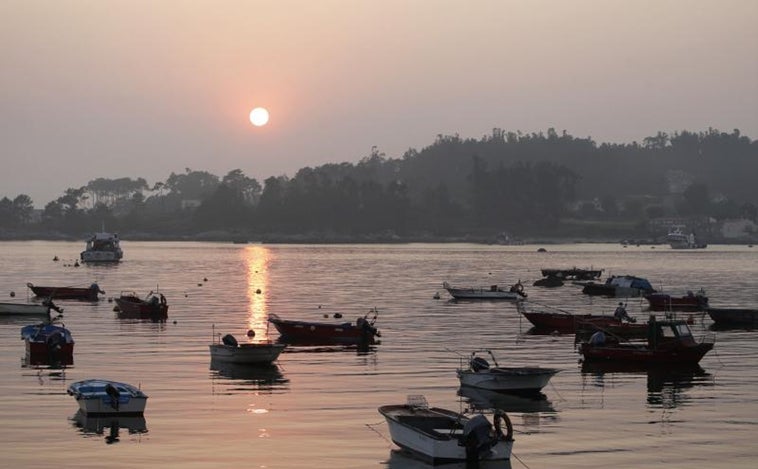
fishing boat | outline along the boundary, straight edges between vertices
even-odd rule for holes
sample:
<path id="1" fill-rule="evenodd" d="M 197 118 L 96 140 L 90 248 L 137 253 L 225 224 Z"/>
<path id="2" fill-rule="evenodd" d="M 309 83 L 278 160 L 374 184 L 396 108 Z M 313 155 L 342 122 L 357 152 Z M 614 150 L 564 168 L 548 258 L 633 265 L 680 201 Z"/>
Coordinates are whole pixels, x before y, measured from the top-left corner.
<path id="1" fill-rule="evenodd" d="M 552 277 L 567 280 L 591 280 L 599 278 L 604 270 L 602 269 L 586 269 L 574 267 L 573 268 L 563 269 L 555 269 L 549 268 L 545 269 L 541 269 L 541 273 L 545 278 Z"/>
<path id="2" fill-rule="evenodd" d="M 365 315 L 360 317 L 353 323 L 348 322 L 334 323 L 282 319 L 274 313 L 269 314 L 268 322 L 273 324 L 281 336 L 281 340 L 290 343 L 325 344 L 374 344 L 381 333 L 375 326 L 379 310 L 373 308 Z M 341 313 L 336 313 L 334 317 L 341 318 Z"/>
<path id="3" fill-rule="evenodd" d="M 239 343 L 235 337 L 230 334 L 226 334 L 221 338 L 220 342 L 216 341 L 209 345 L 211 360 L 218 363 L 225 363 L 241 365 L 266 365 L 270 364 L 277 359 L 287 344 L 267 342 L 259 342 Z"/>
<path id="4" fill-rule="evenodd" d="M 668 233 L 665 240 L 668 242 L 672 249 L 703 249 L 707 247 L 707 244 L 697 241 L 694 233 L 684 233 L 684 225 L 675 225 Z"/>
<path id="5" fill-rule="evenodd" d="M 758 326 L 758 309 L 752 308 L 712 308 L 708 307 L 707 313 L 718 327 L 722 325 L 727 326 L 735 325 L 742 326 Z"/>
<path id="6" fill-rule="evenodd" d="M 129 384 L 102 379 L 89 379 L 72 383 L 68 388 L 67 393 L 74 397 L 83 413 L 90 416 L 95 415 L 115 414 L 122 415 L 142 415 L 145 409 L 148 396 L 137 387 Z"/>
<path id="7" fill-rule="evenodd" d="M 407 404 L 380 406 L 378 411 L 387 421 L 392 441 L 403 450 L 431 464 L 441 464 L 468 461 L 510 460 L 513 445 L 512 426 L 507 414 L 503 412 L 495 412 L 492 424 L 482 413 L 469 416 L 453 411 L 429 406 L 423 396 L 409 396 Z M 506 427 L 505 434 L 502 428 L 504 422 Z"/>
<path id="8" fill-rule="evenodd" d="M 604 283 L 592 282 L 584 283 L 582 292 L 587 295 L 617 297 L 637 297 L 656 292 L 648 280 L 644 278 L 628 275 L 610 276 Z"/>
<path id="9" fill-rule="evenodd" d="M 110 263 L 119 262 L 123 256 L 123 252 L 120 246 L 120 240 L 117 233 L 111 233 L 103 231 L 95 233 L 88 239 L 85 250 L 80 253 L 80 257 L 83 262 L 92 263 Z"/>
<path id="10" fill-rule="evenodd" d="M 21 328 L 21 337 L 25 342 L 25 358 L 24 363 L 28 366 L 48 366 L 57 368 L 71 366 L 73 365 L 74 340 L 69 330 L 62 325 L 53 323 L 42 323 L 34 325 L 28 325 Z"/>
<path id="11" fill-rule="evenodd" d="M 122 291 L 119 297 L 114 298 L 118 308 L 118 314 L 120 318 L 127 319 L 146 319 L 154 321 L 165 321 L 167 318 L 168 305 L 165 297 L 162 293 L 150 291 L 144 298 L 139 297 L 134 291 Z"/>
<path id="12" fill-rule="evenodd" d="M 447 282 L 443 282 L 443 286 L 454 299 L 461 300 L 512 300 L 510 301 L 520 300 L 528 296 L 524 291 L 523 285 L 519 281 L 508 289 L 503 288 L 496 285 L 492 285 L 488 287 L 453 287 Z"/>
<path id="13" fill-rule="evenodd" d="M 556 331 L 562 333 L 575 333 L 584 325 L 594 325 L 602 327 L 621 324 L 621 320 L 612 315 L 596 314 L 576 314 L 561 310 L 556 308 L 524 302 L 517 303 L 517 309 L 536 329 L 549 332 Z"/>
<path id="14" fill-rule="evenodd" d="M 472 352 L 466 366 L 462 366 L 456 370 L 461 385 L 481 388 L 494 391 L 520 394 L 530 394 L 539 393 L 542 388 L 547 385 L 551 377 L 558 373 L 560 369 L 535 367 L 503 367 L 499 366 L 492 351 L 486 349 Z M 488 353 L 495 367 L 491 367 L 487 359 L 477 356 L 477 352 Z"/>
<path id="15" fill-rule="evenodd" d="M 698 363 L 706 353 L 713 348 L 716 336 L 710 335 L 703 336 L 699 341 L 695 339 L 686 321 L 670 319 L 657 320 L 655 316 L 651 315 L 647 324 L 648 332 L 646 340 L 642 341 L 620 341 L 609 338 L 597 340 L 591 339 L 580 344 L 580 351 L 585 361 L 603 361 L 619 363 L 625 362 L 648 366 L 669 366 L 694 365 Z"/>
<path id="16" fill-rule="evenodd" d="M 685 295 L 675 296 L 665 293 L 654 293 L 643 296 L 648 302 L 650 311 L 704 311 L 708 306 L 708 298 L 705 294 L 705 290 L 701 289 L 696 294 L 691 291 L 688 291 Z"/>
<path id="17" fill-rule="evenodd" d="M 0 316 L 38 316 L 51 317 L 51 311 L 53 310 L 62 313 L 62 309 L 58 307 L 48 300 L 40 303 L 0 302 Z"/>
<path id="18" fill-rule="evenodd" d="M 68 299 L 90 301 L 98 301 L 100 294 L 105 294 L 105 291 L 101 290 L 97 283 L 93 283 L 88 287 L 77 287 L 69 286 L 65 287 L 51 286 L 37 286 L 27 282 L 27 287 L 38 297 L 52 299 Z"/>

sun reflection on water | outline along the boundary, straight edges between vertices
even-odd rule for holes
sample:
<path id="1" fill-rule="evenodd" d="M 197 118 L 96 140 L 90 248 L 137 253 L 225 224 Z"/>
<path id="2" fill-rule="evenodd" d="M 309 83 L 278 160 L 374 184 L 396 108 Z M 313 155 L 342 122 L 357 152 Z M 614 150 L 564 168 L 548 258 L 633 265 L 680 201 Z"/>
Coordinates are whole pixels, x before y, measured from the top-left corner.
<path id="1" fill-rule="evenodd" d="M 268 265 L 272 258 L 271 250 L 263 246 L 250 246 L 241 251 L 247 267 L 247 293 L 249 309 L 248 327 L 255 332 L 255 340 L 269 340 L 268 334 L 267 319 L 266 295 L 268 286 Z"/>

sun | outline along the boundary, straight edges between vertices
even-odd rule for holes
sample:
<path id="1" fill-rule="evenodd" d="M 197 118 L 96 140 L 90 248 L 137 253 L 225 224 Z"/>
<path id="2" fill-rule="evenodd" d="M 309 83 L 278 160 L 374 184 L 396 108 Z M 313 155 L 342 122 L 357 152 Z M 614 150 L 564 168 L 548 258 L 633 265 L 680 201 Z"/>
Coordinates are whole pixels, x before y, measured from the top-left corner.
<path id="1" fill-rule="evenodd" d="M 253 125 L 258 127 L 263 126 L 267 124 L 269 120 L 269 112 L 265 108 L 261 107 L 256 107 L 250 112 L 249 117 L 250 121 Z"/>

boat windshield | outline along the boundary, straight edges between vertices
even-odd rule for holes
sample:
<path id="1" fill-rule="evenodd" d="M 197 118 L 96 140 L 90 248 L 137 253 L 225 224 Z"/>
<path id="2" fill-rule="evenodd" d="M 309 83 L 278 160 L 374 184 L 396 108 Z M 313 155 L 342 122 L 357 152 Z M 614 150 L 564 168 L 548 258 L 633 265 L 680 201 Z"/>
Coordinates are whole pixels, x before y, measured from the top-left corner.
<path id="1" fill-rule="evenodd" d="M 692 335 L 692 333 L 688 325 L 684 324 L 679 324 L 675 326 L 677 333 L 680 337 L 688 337 Z"/>

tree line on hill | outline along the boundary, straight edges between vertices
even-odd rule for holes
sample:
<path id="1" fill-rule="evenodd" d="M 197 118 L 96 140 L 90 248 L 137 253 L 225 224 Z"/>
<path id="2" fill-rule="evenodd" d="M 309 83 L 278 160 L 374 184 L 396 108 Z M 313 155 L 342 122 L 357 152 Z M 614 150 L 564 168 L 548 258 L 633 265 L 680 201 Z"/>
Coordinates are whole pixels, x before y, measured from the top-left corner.
<path id="1" fill-rule="evenodd" d="M 418 151 L 412 148 L 399 158 L 388 158 L 375 148 L 357 163 L 334 163 L 300 169 L 293 177 L 281 176 L 269 177 L 261 184 L 238 168 L 221 177 L 202 170 L 185 169 L 151 185 L 143 178 L 98 178 L 81 187 L 66 189 L 60 197 L 46 204 L 39 220 L 34 219 L 33 201 L 25 194 L 0 199 L 0 229 L 17 233 L 46 231 L 75 235 L 99 229 L 104 224 L 111 231 L 166 235 L 189 235 L 211 231 L 242 232 L 251 236 L 315 234 L 356 239 L 378 235 L 414 239 L 472 236 L 485 237 L 504 232 L 524 236 L 568 233 L 566 220 L 620 223 L 643 230 L 646 219 L 664 216 L 730 218 L 742 217 L 756 220 L 758 160 L 758 143 L 735 130 L 729 134 L 713 129 L 703 132 L 658 133 L 639 144 L 598 144 L 589 138 L 578 138 L 553 130 L 528 134 L 495 129 L 480 139 L 463 139 L 456 135 L 439 135 L 434 143 Z M 597 230 L 597 223 L 586 230 Z"/>

